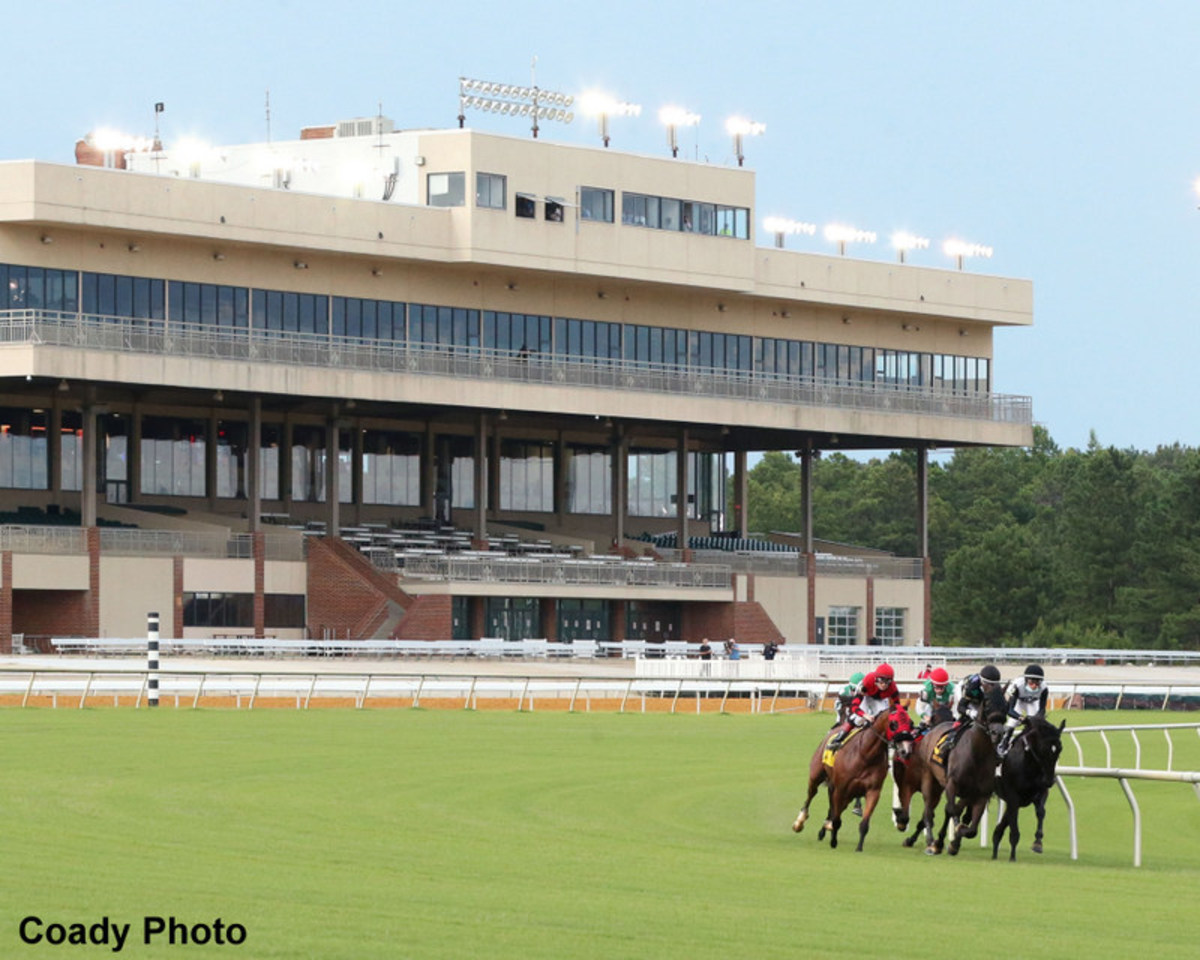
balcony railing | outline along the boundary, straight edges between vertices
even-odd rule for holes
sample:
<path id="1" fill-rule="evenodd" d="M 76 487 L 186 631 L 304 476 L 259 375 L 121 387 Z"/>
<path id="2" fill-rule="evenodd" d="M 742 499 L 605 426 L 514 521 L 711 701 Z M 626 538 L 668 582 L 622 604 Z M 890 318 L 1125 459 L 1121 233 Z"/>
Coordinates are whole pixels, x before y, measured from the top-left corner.
<path id="1" fill-rule="evenodd" d="M 683 564 L 634 561 L 541 560 L 499 555 L 495 557 L 422 557 L 409 559 L 403 569 L 404 578 L 437 581 L 553 585 L 731 589 L 732 582 L 730 566 L 713 564 Z"/>
<path id="2" fill-rule="evenodd" d="M 82 349 L 346 369 L 424 376 L 632 391 L 889 414 L 918 415 L 1031 426 L 1032 406 L 1029 396 L 957 393 L 943 388 L 753 373 L 617 360 L 587 360 L 540 354 L 524 357 L 505 351 L 476 347 L 398 343 L 358 338 L 335 338 L 324 335 L 238 329 L 123 317 L 82 315 L 35 309 L 0 311 L 0 343 L 42 344 Z"/>

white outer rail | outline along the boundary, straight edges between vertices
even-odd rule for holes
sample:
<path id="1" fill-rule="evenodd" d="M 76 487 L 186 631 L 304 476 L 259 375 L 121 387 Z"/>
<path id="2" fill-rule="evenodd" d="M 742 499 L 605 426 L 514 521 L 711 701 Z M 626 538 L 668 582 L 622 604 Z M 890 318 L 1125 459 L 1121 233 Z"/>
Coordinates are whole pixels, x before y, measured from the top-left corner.
<path id="1" fill-rule="evenodd" d="M 1080 767 L 1057 767 L 1056 782 L 1067 806 L 1069 815 L 1071 859 L 1078 859 L 1077 831 L 1075 806 L 1063 778 L 1065 776 L 1098 777 L 1118 780 L 1130 805 L 1133 817 L 1134 838 L 1133 847 L 1133 865 L 1140 868 L 1142 861 L 1142 835 L 1141 812 L 1129 781 L 1136 779 L 1192 783 L 1200 799 L 1200 772 L 1169 771 L 1113 768 Z"/>

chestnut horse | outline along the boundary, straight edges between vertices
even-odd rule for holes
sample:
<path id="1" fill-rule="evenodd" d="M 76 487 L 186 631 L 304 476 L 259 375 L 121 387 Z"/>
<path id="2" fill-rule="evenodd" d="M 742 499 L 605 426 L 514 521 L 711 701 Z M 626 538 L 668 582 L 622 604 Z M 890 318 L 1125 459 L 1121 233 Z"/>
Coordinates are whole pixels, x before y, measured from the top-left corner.
<path id="1" fill-rule="evenodd" d="M 899 831 L 903 833 L 910 823 L 910 807 L 913 796 L 921 793 L 926 763 L 926 753 L 923 747 L 927 742 L 930 746 L 925 749 L 932 749 L 939 737 L 934 737 L 931 729 L 913 742 L 912 749 L 907 756 L 894 756 L 892 765 L 893 789 L 893 821 Z M 952 721 L 953 715 L 948 705 L 939 705 L 932 712 L 930 719 L 931 728 Z M 923 827 L 923 816 L 911 835 L 905 838 L 904 846 L 913 847 Z M 941 788 L 935 783 L 935 793 L 932 799 L 935 808 L 941 797 Z"/>
<path id="2" fill-rule="evenodd" d="M 830 848 L 836 848 L 842 813 L 855 798 L 864 797 L 865 803 L 859 829 L 859 840 L 856 850 L 861 852 L 869 828 L 871 816 L 880 796 L 882 784 L 888 772 L 888 744 L 896 744 L 897 753 L 907 755 L 911 750 L 912 721 L 906 710 L 901 706 L 890 713 L 882 712 L 868 725 L 849 738 L 834 755 L 833 765 L 826 764 L 824 759 L 827 743 L 834 731 L 825 734 L 810 762 L 807 798 L 793 825 L 793 830 L 800 833 L 809 815 L 809 806 L 820 785 L 827 782 L 829 798 L 829 813 L 818 834 L 818 840 L 823 840 L 827 831 L 830 835 Z"/>
<path id="3" fill-rule="evenodd" d="M 1035 853 L 1042 853 L 1043 827 L 1046 802 L 1049 790 L 1056 780 L 1056 765 L 1061 752 L 1061 736 L 1066 720 L 1056 727 L 1040 716 L 1027 719 L 1024 732 L 1017 737 L 1002 764 L 1001 775 L 996 787 L 997 797 L 1004 803 L 1004 812 L 993 831 L 992 842 L 992 855 L 995 860 L 1005 829 L 1009 829 L 1010 849 L 1009 861 L 1015 861 L 1019 838 L 1018 819 L 1020 808 L 1033 803 L 1037 820 L 1035 840 L 1031 848 Z"/>

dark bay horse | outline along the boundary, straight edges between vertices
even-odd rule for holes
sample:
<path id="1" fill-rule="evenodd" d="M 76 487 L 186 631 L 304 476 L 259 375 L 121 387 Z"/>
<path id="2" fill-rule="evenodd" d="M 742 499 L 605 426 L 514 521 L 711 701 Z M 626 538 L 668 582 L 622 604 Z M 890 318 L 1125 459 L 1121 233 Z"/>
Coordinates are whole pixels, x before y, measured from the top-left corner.
<path id="1" fill-rule="evenodd" d="M 932 730 L 922 742 L 920 752 L 925 765 L 922 781 L 922 792 L 925 808 L 922 824 L 926 838 L 926 854 L 942 853 L 948 828 L 953 824 L 949 853 L 955 856 L 959 851 L 962 840 L 976 836 L 980 822 L 994 789 L 996 761 L 995 741 L 988 727 L 976 721 L 964 729 L 943 764 L 935 761 L 932 754 L 943 733 L 947 732 L 949 725 L 942 724 Z M 939 792 L 945 792 L 945 805 L 942 825 L 935 841 L 933 835 L 933 821 Z"/>
<path id="2" fill-rule="evenodd" d="M 793 825 L 793 830 L 800 833 L 809 815 L 809 806 L 821 783 L 828 783 L 829 813 L 818 834 L 818 840 L 823 840 L 827 831 L 830 835 L 830 848 L 836 848 L 842 813 L 853 800 L 860 797 L 866 798 L 859 828 L 859 840 L 856 850 L 862 851 L 873 811 L 879 800 L 882 784 L 888 772 L 888 745 L 894 742 L 898 753 L 907 754 L 911 749 L 912 721 L 906 710 L 902 707 L 888 713 L 879 713 L 871 723 L 845 742 L 835 754 L 833 765 L 825 763 L 826 745 L 834 731 L 826 733 L 810 761 L 807 797 Z"/>
<path id="3" fill-rule="evenodd" d="M 1065 719 L 1056 727 L 1041 717 L 1031 717 L 1026 722 L 1025 731 L 1017 737 L 1004 760 L 996 790 L 997 796 L 1004 805 L 1004 812 L 993 831 L 992 839 L 993 859 L 997 858 L 998 851 L 1005 829 L 1009 829 L 1010 851 L 1010 862 L 1016 860 L 1016 849 L 1020 836 L 1018 820 L 1020 807 L 1034 804 L 1037 820 L 1035 839 L 1031 849 L 1036 853 L 1042 853 L 1043 827 L 1046 801 L 1050 787 L 1055 783 L 1057 762 L 1061 752 L 1061 735 L 1066 723 Z"/>
<path id="4" fill-rule="evenodd" d="M 907 756 L 896 755 L 893 759 L 892 770 L 893 786 L 893 820 L 898 830 L 904 833 L 910 822 L 910 807 L 913 796 L 921 794 L 926 762 L 926 753 L 923 747 L 928 743 L 928 749 L 932 749 L 939 737 L 933 737 L 933 728 L 953 720 L 953 714 L 948 705 L 940 705 L 933 710 L 930 719 L 931 729 L 913 743 L 913 747 Z M 922 829 L 923 821 L 922 817 L 913 833 L 903 841 L 905 846 L 913 846 Z M 933 801 L 935 808 L 941 797 L 941 787 L 937 786 Z M 945 727 L 942 732 L 948 732 L 949 727 Z"/>

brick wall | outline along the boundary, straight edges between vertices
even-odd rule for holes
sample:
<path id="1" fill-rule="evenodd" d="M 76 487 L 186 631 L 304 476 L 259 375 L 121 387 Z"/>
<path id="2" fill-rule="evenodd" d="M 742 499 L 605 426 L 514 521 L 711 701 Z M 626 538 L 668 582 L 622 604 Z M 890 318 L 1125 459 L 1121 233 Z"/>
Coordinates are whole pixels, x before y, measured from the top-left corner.
<path id="1" fill-rule="evenodd" d="M 386 620 L 387 602 L 390 598 L 406 607 L 413 602 L 386 575 L 372 567 L 361 555 L 338 540 L 312 538 L 309 542 L 307 574 L 308 607 L 307 616 L 310 635 L 319 639 L 327 633 L 336 638 L 363 639 L 373 635 L 365 631 L 376 629 Z"/>
<path id="2" fill-rule="evenodd" d="M 687 604 L 683 606 L 682 639 L 692 642 L 698 642 L 706 638 L 711 642 L 724 640 L 733 637 L 740 643 L 765 643 L 769 641 L 781 642 L 784 636 L 758 601 L 736 601 L 727 603 L 707 603 Z"/>
<path id="3" fill-rule="evenodd" d="M 444 595 L 415 597 L 393 635 L 395 639 L 410 640 L 452 640 L 452 597 Z"/>

